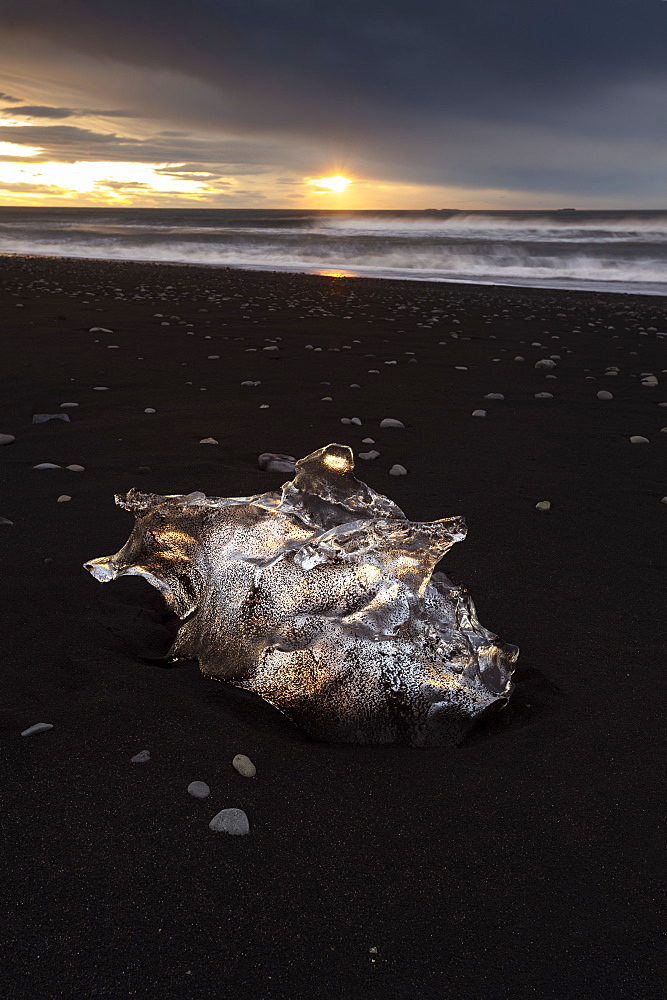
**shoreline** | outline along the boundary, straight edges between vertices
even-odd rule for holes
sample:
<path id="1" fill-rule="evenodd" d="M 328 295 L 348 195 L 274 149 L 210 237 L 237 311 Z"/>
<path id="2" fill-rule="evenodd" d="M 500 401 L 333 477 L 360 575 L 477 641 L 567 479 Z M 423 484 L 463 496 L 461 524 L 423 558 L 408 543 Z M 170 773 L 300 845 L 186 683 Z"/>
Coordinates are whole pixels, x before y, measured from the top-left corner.
<path id="1" fill-rule="evenodd" d="M 397 282 L 454 286 L 527 290 L 607 295 L 638 296 L 644 298 L 667 298 L 667 285 L 664 291 L 644 290 L 638 288 L 616 289 L 605 287 L 592 287 L 603 283 L 591 282 L 589 287 L 574 287 L 566 283 L 542 285 L 534 283 L 487 281 L 477 279 L 391 276 L 358 273 L 327 274 L 322 271 L 348 271 L 347 268 L 319 268 L 313 264 L 312 270 L 294 270 L 288 266 L 235 265 L 189 261 L 174 261 L 117 257 L 104 257 L 46 254 L 0 251 L 0 260 L 7 258 L 44 259 L 83 262 L 89 261 L 99 264 L 120 264 L 194 268 L 225 271 L 240 271 L 272 275 L 284 274 L 325 278 L 390 282 Z M 564 282 L 569 279 L 560 279 Z"/>

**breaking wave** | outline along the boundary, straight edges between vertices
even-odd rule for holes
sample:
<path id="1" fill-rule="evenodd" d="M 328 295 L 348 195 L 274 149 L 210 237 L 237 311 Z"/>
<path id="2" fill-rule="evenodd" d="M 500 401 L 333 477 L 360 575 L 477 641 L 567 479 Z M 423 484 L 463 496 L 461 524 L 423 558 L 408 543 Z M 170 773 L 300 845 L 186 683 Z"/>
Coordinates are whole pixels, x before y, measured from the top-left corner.
<path id="1" fill-rule="evenodd" d="M 0 253 L 5 253 L 165 262 L 312 273 L 317 272 L 414 280 L 470 282 L 658 294 L 667 294 L 667 212 L 532 212 L 315 212 L 251 210 L 74 209 L 4 209 L 0 209 Z"/>

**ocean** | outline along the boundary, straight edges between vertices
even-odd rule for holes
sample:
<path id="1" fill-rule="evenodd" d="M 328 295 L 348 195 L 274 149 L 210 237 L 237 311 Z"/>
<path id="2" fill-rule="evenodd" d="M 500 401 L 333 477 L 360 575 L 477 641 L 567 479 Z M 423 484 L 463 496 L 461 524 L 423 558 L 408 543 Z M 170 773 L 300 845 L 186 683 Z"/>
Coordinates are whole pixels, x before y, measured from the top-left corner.
<path id="1" fill-rule="evenodd" d="M 0 253 L 166 262 L 333 275 L 458 282 L 667 295 L 667 211 L 464 211 L 442 210 L 408 211 L 333 211 L 236 209 L 32 208 L 0 207 Z"/>

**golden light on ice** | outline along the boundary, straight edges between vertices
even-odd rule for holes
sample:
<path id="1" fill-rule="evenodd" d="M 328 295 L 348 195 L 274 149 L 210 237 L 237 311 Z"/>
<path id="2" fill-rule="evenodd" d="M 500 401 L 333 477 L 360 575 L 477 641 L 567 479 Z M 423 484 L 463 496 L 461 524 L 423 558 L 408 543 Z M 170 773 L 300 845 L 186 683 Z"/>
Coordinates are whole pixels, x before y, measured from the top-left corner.
<path id="1" fill-rule="evenodd" d="M 311 179 L 307 182 L 315 189 L 316 193 L 342 193 L 348 186 L 351 182 L 350 179 L 339 175 L 328 177 L 324 177 L 316 179 Z"/>

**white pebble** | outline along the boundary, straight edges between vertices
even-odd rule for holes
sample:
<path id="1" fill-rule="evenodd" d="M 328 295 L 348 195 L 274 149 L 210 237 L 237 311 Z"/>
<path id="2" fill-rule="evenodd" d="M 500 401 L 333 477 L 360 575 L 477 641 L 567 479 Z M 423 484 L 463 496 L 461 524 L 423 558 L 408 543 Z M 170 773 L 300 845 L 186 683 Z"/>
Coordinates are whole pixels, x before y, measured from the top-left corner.
<path id="1" fill-rule="evenodd" d="M 553 394 L 546 392 L 539 392 L 541 393 L 536 393 L 534 398 L 538 399 L 543 398 L 553 398 Z"/>
<path id="2" fill-rule="evenodd" d="M 66 402 L 61 404 L 60 405 L 61 408 L 72 408 L 77 407 L 80 405 L 76 402 Z"/>
<path id="3" fill-rule="evenodd" d="M 15 436 L 11 434 L 0 433 L 0 446 L 5 445 L 9 445 L 15 441 Z"/>
<path id="4" fill-rule="evenodd" d="M 209 828 L 215 832 L 225 832 L 232 835 L 247 835 L 250 831 L 248 819 L 246 814 L 243 810 L 235 808 L 228 808 L 222 810 L 215 815 L 209 824 Z"/>
<path id="5" fill-rule="evenodd" d="M 363 439 L 362 438 L 362 443 L 367 444 L 374 444 L 375 442 L 373 438 L 368 437 Z"/>
<path id="6" fill-rule="evenodd" d="M 143 763 L 148 761 L 150 758 L 150 752 L 147 750 L 143 750 L 131 758 L 131 762 Z"/>
<path id="7" fill-rule="evenodd" d="M 72 497 L 69 495 L 63 494 L 58 497 L 57 500 L 58 503 L 67 502 L 71 501 Z"/>
<path id="8" fill-rule="evenodd" d="M 358 457 L 363 460 L 373 460 L 379 457 L 380 453 L 375 450 L 371 450 L 367 452 L 359 453 Z"/>
<path id="9" fill-rule="evenodd" d="M 4 517 L 0 517 L 0 525 L 9 526 L 13 526 L 14 522 L 9 519 Z"/>
<path id="10" fill-rule="evenodd" d="M 238 773 L 245 777 L 254 777 L 256 774 L 256 767 L 248 757 L 242 754 L 236 754 L 232 761 L 232 765 Z"/>
<path id="11" fill-rule="evenodd" d="M 549 359 L 543 359 L 536 362 L 534 366 L 535 369 L 540 370 L 552 369 L 552 368 L 556 367 L 556 363 Z"/>
<path id="12" fill-rule="evenodd" d="M 38 723 L 21 732 L 22 737 L 28 736 L 46 731 L 54 728 L 52 724 L 42 723 Z"/>
<path id="13" fill-rule="evenodd" d="M 658 379 L 654 376 L 649 376 L 642 379 L 641 384 L 647 387 L 654 387 L 658 385 Z"/>
<path id="14" fill-rule="evenodd" d="M 502 400 L 506 399 L 502 393 L 487 393 L 484 398 L 489 399 L 493 399 Z"/>
<path id="15" fill-rule="evenodd" d="M 406 468 L 399 464 L 394 464 L 389 471 L 389 474 L 393 476 L 401 476 L 407 474 Z"/>
<path id="16" fill-rule="evenodd" d="M 486 417 L 487 415 L 487 411 L 483 409 L 477 409 L 472 412 L 472 416 L 475 417 Z"/>
<path id="17" fill-rule="evenodd" d="M 598 399 L 603 400 L 609 400 L 613 399 L 613 394 L 607 391 L 602 390 L 598 391 L 596 395 Z"/>
<path id="18" fill-rule="evenodd" d="M 514 361 L 517 362 L 521 362 L 525 361 L 525 358 L 521 356 L 515 356 Z"/>
<path id="19" fill-rule="evenodd" d="M 646 437 L 638 435 L 634 435 L 629 437 L 630 443 L 637 444 L 650 443 Z"/>
<path id="20" fill-rule="evenodd" d="M 211 355 L 206 357 L 208 358 L 206 359 L 212 360 L 216 360 L 220 359 L 220 356 L 218 355 Z"/>
<path id="21" fill-rule="evenodd" d="M 188 786 L 187 791 L 191 796 L 202 799 L 208 797 L 210 793 L 210 787 L 205 782 L 199 781 L 193 781 Z"/>
<path id="22" fill-rule="evenodd" d="M 551 503 L 548 501 L 540 501 L 535 505 L 537 510 L 546 511 L 551 509 Z"/>
<path id="23" fill-rule="evenodd" d="M 157 411 L 155 409 L 151 407 L 148 407 L 144 409 L 144 412 L 148 414 L 153 414 Z"/>
<path id="24" fill-rule="evenodd" d="M 34 466 L 33 465 L 33 469 L 39 470 L 52 469 L 58 469 L 62 467 L 56 464 L 50 463 L 41 463 Z"/>
<path id="25" fill-rule="evenodd" d="M 93 387 L 94 391 L 106 391 L 110 388 L 106 386 L 97 386 Z"/>
<path id="26" fill-rule="evenodd" d="M 404 429 L 405 425 L 399 420 L 392 418 L 384 418 L 380 423 L 380 429 L 391 428 L 397 428 Z"/>
<path id="27" fill-rule="evenodd" d="M 198 442 L 201 444 L 205 444 L 216 445 L 219 443 L 216 439 L 212 437 L 202 439 Z"/>

